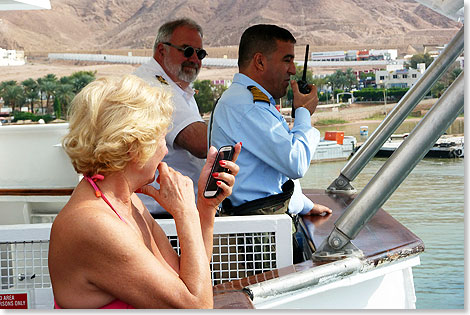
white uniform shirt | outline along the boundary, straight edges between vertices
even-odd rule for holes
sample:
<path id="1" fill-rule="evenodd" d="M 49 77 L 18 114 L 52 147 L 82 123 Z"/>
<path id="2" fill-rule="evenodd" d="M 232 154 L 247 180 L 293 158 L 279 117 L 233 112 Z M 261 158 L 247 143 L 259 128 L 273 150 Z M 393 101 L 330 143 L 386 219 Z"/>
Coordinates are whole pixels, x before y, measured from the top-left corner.
<path id="1" fill-rule="evenodd" d="M 196 195 L 197 197 L 197 184 L 200 173 L 205 163 L 205 159 L 199 159 L 186 150 L 174 143 L 176 136 L 187 126 L 195 122 L 203 122 L 198 109 L 197 104 L 194 98 L 194 90 L 188 86 L 185 90 L 181 89 L 165 72 L 158 62 L 153 57 L 148 62 L 139 67 L 133 74 L 143 79 L 151 85 L 156 85 L 163 84 L 156 78 L 161 75 L 173 90 L 173 95 L 172 99 L 174 107 L 172 119 L 172 123 L 165 139 L 168 149 L 168 153 L 163 160 L 171 167 L 186 176 L 190 177 L 193 182 Z M 162 213 L 166 211 L 152 198 L 142 194 L 138 194 L 151 213 Z M 155 181 L 152 185 L 158 188 L 158 185 Z M 158 177 L 158 170 L 155 176 Z"/>

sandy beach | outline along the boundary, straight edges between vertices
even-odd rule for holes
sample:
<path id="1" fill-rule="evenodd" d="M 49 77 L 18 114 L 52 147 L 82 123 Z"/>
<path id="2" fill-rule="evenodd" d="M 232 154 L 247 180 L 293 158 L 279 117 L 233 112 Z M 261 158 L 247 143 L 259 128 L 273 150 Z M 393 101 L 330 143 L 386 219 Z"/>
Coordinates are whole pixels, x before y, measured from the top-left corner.
<path id="1" fill-rule="evenodd" d="M 30 78 L 37 79 L 51 73 L 56 75 L 58 78 L 70 75 L 75 72 L 80 71 L 96 71 L 96 76 L 99 77 L 110 75 L 121 75 L 134 72 L 140 65 L 96 63 L 73 61 L 50 61 L 43 59 L 37 59 L 35 60 L 29 60 L 28 63 L 22 66 L 5 66 L 1 67 L 1 72 L 0 81 L 14 80 L 20 82 Z M 233 76 L 238 70 L 237 68 L 206 68 L 202 67 L 197 80 L 231 80 Z"/>
<path id="2" fill-rule="evenodd" d="M 110 75 L 122 75 L 132 73 L 140 65 L 118 64 L 95 63 L 79 61 L 52 61 L 40 58 L 36 58 L 33 60 L 29 60 L 27 64 L 22 66 L 5 66 L 1 68 L 1 73 L 0 81 L 14 80 L 20 82 L 29 78 L 37 79 L 51 73 L 58 77 L 67 76 L 78 71 L 96 71 L 96 77 L 100 77 Z M 320 120 L 337 119 L 341 119 L 351 123 L 362 121 L 374 115 L 382 113 L 385 111 L 389 112 L 396 104 L 392 103 L 386 105 L 380 104 L 370 105 L 358 104 L 352 104 L 340 109 L 337 111 L 330 109 L 318 109 L 312 117 L 312 122 L 314 123 Z M 238 68 L 208 68 L 202 67 L 197 80 L 232 80 L 234 74 L 238 72 Z M 427 111 L 436 101 L 436 99 L 422 100 L 415 110 Z M 371 120 L 366 121 L 371 123 Z"/>

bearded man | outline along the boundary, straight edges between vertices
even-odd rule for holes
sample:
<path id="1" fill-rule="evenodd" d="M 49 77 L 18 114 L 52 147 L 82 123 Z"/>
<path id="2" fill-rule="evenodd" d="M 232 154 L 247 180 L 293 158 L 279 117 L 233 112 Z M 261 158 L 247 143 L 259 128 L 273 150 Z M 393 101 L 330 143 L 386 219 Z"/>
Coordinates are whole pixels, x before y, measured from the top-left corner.
<path id="1" fill-rule="evenodd" d="M 194 91 L 189 84 L 196 79 L 202 64 L 202 60 L 207 54 L 203 48 L 202 39 L 203 35 L 202 28 L 193 20 L 186 18 L 166 22 L 159 28 L 153 48 L 153 58 L 138 68 L 134 73 L 152 85 L 163 84 L 173 89 L 173 100 L 174 110 L 170 129 L 165 138 L 168 152 L 163 161 L 176 170 L 192 179 L 196 196 L 197 196 L 197 188 L 198 178 L 204 164 L 207 153 L 207 125 L 201 117 L 194 96 Z M 142 194 L 138 194 L 154 218 L 166 218 L 170 216 L 154 199 Z M 154 182 L 154 186 L 158 188 L 159 184 Z"/>

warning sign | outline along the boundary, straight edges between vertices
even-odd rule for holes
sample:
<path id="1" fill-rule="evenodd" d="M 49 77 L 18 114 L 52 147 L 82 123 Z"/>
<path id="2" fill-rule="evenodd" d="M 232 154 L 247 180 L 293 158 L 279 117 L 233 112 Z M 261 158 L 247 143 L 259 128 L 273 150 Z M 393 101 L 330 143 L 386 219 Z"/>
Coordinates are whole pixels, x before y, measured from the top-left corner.
<path id="1" fill-rule="evenodd" d="M 28 294 L 26 293 L 12 293 L 10 294 L 0 294 L 0 309 L 27 309 L 28 307 Z"/>

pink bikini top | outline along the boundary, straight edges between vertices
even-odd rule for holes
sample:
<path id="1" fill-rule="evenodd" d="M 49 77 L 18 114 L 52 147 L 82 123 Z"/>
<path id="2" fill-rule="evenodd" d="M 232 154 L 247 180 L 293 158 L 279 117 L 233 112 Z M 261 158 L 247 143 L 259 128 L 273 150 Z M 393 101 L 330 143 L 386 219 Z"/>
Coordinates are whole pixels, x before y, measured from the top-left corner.
<path id="1" fill-rule="evenodd" d="M 100 309 L 135 309 L 133 306 L 126 303 L 120 300 L 117 299 L 99 308 Z M 54 298 L 54 308 L 57 309 L 62 309 L 56 302 Z"/>
<path id="2" fill-rule="evenodd" d="M 110 207 L 123 222 L 126 222 L 119 214 L 114 208 L 103 193 L 101 191 L 97 185 L 95 183 L 96 181 L 105 179 L 104 178 L 104 176 L 100 174 L 96 174 L 91 177 L 89 177 L 85 175 L 84 177 L 91 185 L 94 188 L 96 197 L 99 198 L 101 197 Z"/>
<path id="3" fill-rule="evenodd" d="M 90 177 L 85 175 L 84 177 L 91 185 L 94 188 L 96 197 L 99 198 L 101 197 L 110 207 L 123 222 L 126 222 L 119 214 L 114 208 L 99 188 L 95 183 L 96 181 L 104 179 L 104 175 L 97 174 Z M 117 299 L 99 308 L 100 309 L 136 309 L 131 305 Z M 54 298 L 54 309 L 62 309 L 56 302 Z"/>

